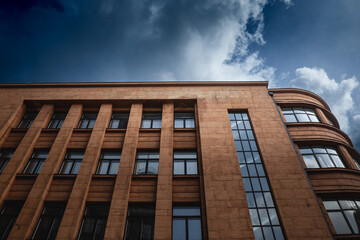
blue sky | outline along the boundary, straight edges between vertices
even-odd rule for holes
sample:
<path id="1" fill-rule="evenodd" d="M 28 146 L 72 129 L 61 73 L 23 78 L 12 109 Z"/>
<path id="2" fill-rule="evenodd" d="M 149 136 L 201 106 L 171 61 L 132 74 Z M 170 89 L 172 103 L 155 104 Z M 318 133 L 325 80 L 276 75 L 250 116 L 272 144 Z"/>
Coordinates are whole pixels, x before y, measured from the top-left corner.
<path id="1" fill-rule="evenodd" d="M 30 1 L 12 0 L 1 0 L 0 5 L 0 83 L 13 82 L 84 82 L 113 81 L 200 80 L 268 80 L 271 87 L 298 87 L 307 89 L 320 95 L 326 100 L 337 117 L 343 130 L 349 134 L 358 149 L 360 149 L 360 89 L 359 85 L 360 71 L 360 0 L 354 0 L 181 0 L 177 1 L 157 0 L 34 0 Z"/>

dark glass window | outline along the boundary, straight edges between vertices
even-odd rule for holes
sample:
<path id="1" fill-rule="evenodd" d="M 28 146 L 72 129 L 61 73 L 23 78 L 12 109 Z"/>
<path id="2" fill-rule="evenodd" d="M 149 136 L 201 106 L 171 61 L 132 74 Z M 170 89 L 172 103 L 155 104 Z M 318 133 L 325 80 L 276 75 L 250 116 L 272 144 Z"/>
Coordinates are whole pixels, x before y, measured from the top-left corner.
<path id="1" fill-rule="evenodd" d="M 120 159 L 121 157 L 121 152 L 104 152 L 106 151 L 102 152 L 100 158 L 96 173 L 96 174 L 111 175 L 116 175 L 118 171 Z"/>
<path id="2" fill-rule="evenodd" d="M 77 174 L 80 168 L 84 153 L 82 152 L 84 151 L 68 151 L 66 154 L 65 158 L 60 169 L 59 174 Z"/>
<path id="3" fill-rule="evenodd" d="M 181 207 L 179 206 L 177 207 L 173 207 L 173 221 L 172 226 L 173 230 L 172 239 L 175 240 L 202 240 L 202 233 L 201 214 L 199 206 L 185 206 Z"/>
<path id="4" fill-rule="evenodd" d="M 91 113 L 87 112 L 89 113 L 83 113 L 79 122 L 78 127 L 78 128 L 85 129 L 92 129 L 94 127 L 96 120 L 98 114 L 96 113 Z"/>
<path id="5" fill-rule="evenodd" d="M 141 124 L 141 128 L 149 129 L 154 128 L 161 128 L 162 114 L 163 113 L 143 113 L 142 123 Z"/>
<path id="6" fill-rule="evenodd" d="M 359 234 L 359 230 L 358 225 L 355 219 L 355 215 L 356 211 L 360 208 L 360 200 L 346 199 L 334 199 L 330 200 L 322 200 L 328 215 L 332 222 L 337 234 Z"/>
<path id="7" fill-rule="evenodd" d="M 49 124 L 48 123 L 48 128 L 51 129 L 57 129 L 61 128 L 62 125 L 67 115 L 67 113 L 63 113 L 57 112 L 59 113 L 54 113 L 54 114 Z"/>
<path id="8" fill-rule="evenodd" d="M 30 174 L 39 174 L 42 167 L 47 157 L 48 153 L 48 151 L 34 151 L 25 168 L 23 172 L 23 173 Z"/>
<path id="9" fill-rule="evenodd" d="M 319 122 L 319 120 L 314 111 L 314 110 L 307 108 L 282 108 L 282 111 L 286 120 L 286 122 Z"/>
<path id="10" fill-rule="evenodd" d="M 78 240 L 90 240 L 88 239 L 97 240 L 102 240 L 104 237 L 106 226 L 109 210 L 109 205 L 107 204 L 104 204 L 100 205 L 87 205 L 85 211 L 79 235 Z"/>
<path id="11" fill-rule="evenodd" d="M 128 113 L 113 113 L 111 119 L 109 126 L 109 128 L 116 129 L 126 129 L 127 127 L 129 115 Z"/>
<path id="12" fill-rule="evenodd" d="M 335 148 L 319 146 L 300 146 L 299 149 L 303 159 L 308 169 L 309 168 L 345 168 L 345 166 Z"/>
<path id="13" fill-rule="evenodd" d="M 139 175 L 153 175 L 158 174 L 158 166 L 159 156 L 159 152 L 155 152 L 139 151 L 136 156 L 136 160 L 135 165 L 134 174 Z"/>
<path id="14" fill-rule="evenodd" d="M 155 210 L 154 206 L 139 206 L 135 205 L 133 206 L 129 206 L 128 210 L 126 226 L 125 235 L 124 240 L 152 240 L 154 233 L 154 226 Z"/>
<path id="15" fill-rule="evenodd" d="M 50 240 L 55 239 L 64 213 L 66 207 L 66 203 L 49 203 L 44 205 L 44 207 L 39 220 L 36 227 L 31 239 L 39 239 Z"/>
<path id="16" fill-rule="evenodd" d="M 0 240 L 6 240 L 21 210 L 23 205 L 23 202 L 5 202 L 0 214 Z"/>
<path id="17" fill-rule="evenodd" d="M 197 175 L 198 173 L 197 160 L 197 156 L 196 152 L 191 152 L 175 151 L 174 154 L 174 175 Z"/>
<path id="18" fill-rule="evenodd" d="M 31 125 L 35 119 L 37 115 L 37 112 L 26 112 L 24 116 L 23 117 L 23 118 L 17 127 L 19 129 L 26 129 L 30 128 Z"/>
<path id="19" fill-rule="evenodd" d="M 0 173 L 2 173 L 10 159 L 11 159 L 12 156 L 14 151 L 12 150 L 2 149 L 0 152 Z"/>
<path id="20" fill-rule="evenodd" d="M 195 128 L 195 124 L 194 113 L 175 113 L 174 116 L 174 128 Z"/>
<path id="21" fill-rule="evenodd" d="M 238 112 L 236 113 L 229 113 L 229 115 L 239 162 L 243 182 L 246 194 L 248 206 L 254 233 L 255 239 L 270 239 L 283 240 L 284 238 L 280 221 L 274 202 L 270 187 L 269 188 L 268 180 L 258 148 L 252 127 L 247 113 L 243 112 Z"/>

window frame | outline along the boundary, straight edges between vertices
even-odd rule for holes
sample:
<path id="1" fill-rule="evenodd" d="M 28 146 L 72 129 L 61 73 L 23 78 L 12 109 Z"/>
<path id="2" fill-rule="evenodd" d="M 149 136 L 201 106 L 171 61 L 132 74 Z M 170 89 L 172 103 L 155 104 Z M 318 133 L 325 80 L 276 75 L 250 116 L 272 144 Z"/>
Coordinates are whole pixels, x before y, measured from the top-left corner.
<path id="1" fill-rule="evenodd" d="M 281 107 L 281 110 L 284 117 L 285 122 L 288 123 L 321 123 L 320 119 L 316 113 L 316 110 L 311 108 L 303 107 Z M 309 121 L 301 121 L 299 120 L 299 116 L 297 116 L 297 114 L 306 115 Z M 296 121 L 290 121 L 285 117 L 287 116 L 292 116 L 294 117 Z M 309 117 L 311 116 L 315 116 L 317 120 L 318 121 L 314 121 Z M 294 112 L 296 111 L 295 109 L 299 110 L 300 108 L 303 112 L 302 113 L 298 113 Z M 285 111 L 290 112 L 290 111 L 293 113 L 286 113 Z M 286 109 L 288 110 L 285 110 Z"/>
<path id="2" fill-rule="evenodd" d="M 0 239 L 7 239 L 7 238 L 11 231 L 23 207 L 24 203 L 23 201 L 5 201 L 0 212 L 0 219 L 3 218 L 5 218 L 5 220 L 3 220 L 9 224 L 6 227 L 4 232 L 2 234 L 4 235 L 0 235 Z M 16 213 L 13 212 L 9 214 L 10 213 L 3 213 L 6 211 L 6 207 L 15 207 L 18 212 Z"/>
<path id="3" fill-rule="evenodd" d="M 98 112 L 83 112 L 79 121 L 77 128 L 80 129 L 93 129 L 95 125 L 98 115 Z M 92 117 L 89 118 L 89 116 L 86 117 L 87 114 L 96 114 L 96 118 Z M 82 127 L 81 125 L 86 121 L 88 121 L 86 125 L 86 127 Z"/>
<path id="4" fill-rule="evenodd" d="M 47 233 L 47 240 L 55 239 L 61 223 L 66 207 L 66 202 L 45 202 L 44 206 L 37 222 L 36 226 L 30 239 L 33 240 L 38 239 L 36 235 L 38 234 L 38 230 L 40 226 L 40 225 L 44 219 L 51 219 L 51 223 L 50 228 Z M 47 214 L 48 208 L 63 208 L 62 211 L 61 215 L 59 214 Z M 53 232 L 56 219 L 57 220 L 59 220 L 58 224 L 57 229 Z M 51 238 L 51 234 L 56 234 L 52 236 L 55 238 Z"/>
<path id="5" fill-rule="evenodd" d="M 135 160 L 135 164 L 134 168 L 133 175 L 149 175 L 156 176 L 158 175 L 159 159 L 159 151 L 152 151 L 142 150 L 138 150 L 136 154 Z M 136 173 L 138 161 L 146 161 L 145 172 L 145 173 Z M 149 162 L 157 162 L 157 169 L 156 173 L 148 173 Z M 139 154 L 146 154 L 149 156 L 146 158 L 139 158 Z M 150 158 L 151 153 L 158 156 L 158 158 Z"/>
<path id="6" fill-rule="evenodd" d="M 16 128 L 19 129 L 28 129 L 30 128 L 32 124 L 35 120 L 38 114 L 38 112 L 32 111 L 27 111 L 22 118 L 19 124 L 18 124 Z M 25 127 L 22 127 L 22 125 L 25 121 Z M 29 118 L 27 118 L 28 115 L 32 116 Z"/>
<path id="7" fill-rule="evenodd" d="M 87 219 L 95 219 L 95 223 L 92 229 L 92 238 L 94 238 L 95 231 L 99 220 L 105 220 L 104 223 L 104 229 L 102 229 L 103 238 L 106 230 L 106 226 L 109 214 L 110 207 L 110 203 L 106 202 L 108 203 L 96 204 L 90 204 L 90 203 L 86 205 L 84 211 L 82 221 L 79 230 L 77 240 L 85 239 L 86 240 L 88 239 L 86 235 L 85 238 L 82 238 L 82 230 L 84 229 L 84 225 Z M 107 213 L 102 215 L 103 214 L 91 215 L 87 215 L 87 212 L 90 211 L 90 208 L 107 208 Z"/>
<path id="8" fill-rule="evenodd" d="M 47 150 L 34 150 L 25 167 L 22 173 L 25 174 L 38 174 L 40 173 L 43 166 L 48 156 L 49 151 Z M 33 171 L 27 172 L 27 171 L 29 167 L 32 162 L 36 162 L 36 165 Z M 46 153 L 46 157 L 44 158 L 34 157 L 35 154 L 40 154 L 38 153 L 42 154 Z"/>
<path id="9" fill-rule="evenodd" d="M 109 124 L 108 129 L 127 129 L 128 122 L 130 114 L 129 113 L 121 112 L 113 112 L 111 116 L 111 118 Z M 114 118 L 114 114 L 115 115 L 117 114 L 127 116 L 127 118 Z M 114 127 L 112 126 L 114 121 L 119 121 L 118 126 L 119 127 Z M 124 120 L 125 124 L 125 127 L 121 127 L 121 126 Z"/>
<path id="10" fill-rule="evenodd" d="M 194 151 L 174 151 L 173 154 L 173 175 L 176 176 L 195 176 L 199 175 L 199 171 L 197 151 L 196 150 Z M 187 171 L 187 162 L 191 162 L 189 161 L 196 161 L 196 173 L 194 174 L 188 174 Z M 181 162 L 182 161 L 184 165 L 184 174 L 179 174 L 175 173 L 175 161 Z M 191 153 L 195 154 L 195 158 L 176 158 L 176 154 L 178 153 Z"/>
<path id="11" fill-rule="evenodd" d="M 197 205 L 174 205 L 172 209 L 172 238 L 173 240 L 174 228 L 174 220 L 179 219 L 184 219 L 185 221 L 185 239 L 188 240 L 189 240 L 189 220 L 194 219 L 199 219 L 200 221 L 200 227 L 201 225 L 200 231 L 201 235 L 201 239 L 203 239 L 203 224 L 202 217 L 201 206 Z M 178 208 L 198 208 L 199 212 L 199 215 L 195 216 L 191 215 L 174 215 L 174 209 Z"/>
<path id="12" fill-rule="evenodd" d="M 65 155 L 64 159 L 60 168 L 58 174 L 63 175 L 77 175 L 79 170 L 80 170 L 81 165 L 83 160 L 85 151 L 83 150 L 68 150 Z M 69 172 L 65 172 L 64 168 L 65 164 L 65 162 L 71 162 L 71 166 Z M 69 154 L 71 157 L 71 154 L 82 154 L 82 158 L 69 158 Z M 80 165 L 77 171 L 78 172 L 73 172 L 75 164 L 76 163 L 77 163 L 80 162 Z M 63 171 L 64 169 L 64 172 Z"/>
<path id="13" fill-rule="evenodd" d="M 121 158 L 121 149 L 119 152 L 117 151 L 112 151 L 102 150 L 102 151 L 99 158 L 98 165 L 96 170 L 96 174 L 98 175 L 117 175 L 120 162 Z M 111 158 L 108 159 L 104 158 L 104 154 L 106 154 L 107 153 L 117 153 L 119 154 L 119 159 L 115 159 Z M 109 163 L 105 174 L 104 173 L 100 173 L 101 167 L 101 165 L 103 161 L 108 161 Z M 118 162 L 118 166 L 116 170 L 116 173 L 112 173 L 112 174 L 109 173 L 112 165 L 113 165 L 113 162 Z"/>
<path id="14" fill-rule="evenodd" d="M 339 152 L 336 147 L 323 145 L 299 145 L 298 148 L 303 161 L 304 162 L 307 169 L 322 169 L 335 168 L 344 169 L 348 168 L 348 167 L 345 162 L 343 157 Z M 322 162 L 317 155 L 324 155 L 326 154 L 330 160 L 330 163 L 334 166 L 330 167 L 323 167 L 321 166 L 321 162 Z M 312 156 L 316 163 L 319 167 L 308 167 L 308 165 L 304 157 L 305 156 Z M 332 158 L 332 156 L 337 156 L 342 164 L 344 166 L 342 167 L 338 167 L 335 162 Z M 320 149 L 324 149 L 326 153 L 316 153 L 313 148 Z M 304 151 L 303 149 L 310 149 L 312 153 L 303 153 Z M 329 153 L 328 149 L 330 149 L 336 152 L 336 154 L 334 153 Z M 329 164 L 329 161 L 325 163 Z"/>
<path id="15" fill-rule="evenodd" d="M 62 126 L 67 116 L 67 112 L 55 112 L 52 117 L 47 127 L 47 129 L 60 129 Z M 56 121 L 55 126 L 55 127 L 52 126 L 54 121 L 55 123 Z"/>
<path id="16" fill-rule="evenodd" d="M 14 149 L 0 149 L 0 175 L 3 172 L 6 167 L 8 163 L 12 157 L 15 151 Z M 3 155 L 4 153 L 12 155 L 9 157 L 3 157 Z"/>
<path id="17" fill-rule="evenodd" d="M 194 112 L 175 112 L 174 115 L 174 129 L 192 129 L 196 128 L 195 116 Z M 175 116 L 178 114 L 192 114 L 192 117 L 179 117 Z M 187 120 L 193 120 L 193 127 L 187 127 L 186 125 Z M 184 127 L 176 127 L 176 121 L 182 121 L 182 126 Z"/>
<path id="18" fill-rule="evenodd" d="M 140 129 L 161 129 L 162 125 L 162 112 L 143 112 L 142 117 L 142 119 Z M 159 128 L 155 127 L 153 127 L 154 123 L 154 121 L 158 121 L 160 120 L 160 126 Z M 144 122 L 144 120 L 149 121 L 150 121 L 150 127 L 145 127 L 143 126 Z M 150 118 L 150 115 L 153 115 L 153 118 Z M 155 117 L 154 117 L 155 115 L 159 115 Z M 149 119 L 145 119 L 148 117 L 149 117 Z M 160 115 L 160 119 L 159 118 Z"/>

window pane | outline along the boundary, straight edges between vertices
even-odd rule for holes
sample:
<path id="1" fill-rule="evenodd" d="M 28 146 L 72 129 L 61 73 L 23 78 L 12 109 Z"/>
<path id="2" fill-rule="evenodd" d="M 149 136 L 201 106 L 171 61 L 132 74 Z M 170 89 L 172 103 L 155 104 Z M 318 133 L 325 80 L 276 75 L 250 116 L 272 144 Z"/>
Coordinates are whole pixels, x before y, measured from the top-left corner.
<path id="1" fill-rule="evenodd" d="M 307 167 L 308 168 L 319 168 L 319 166 L 317 162 L 316 161 L 315 157 L 312 155 L 302 155 L 302 156 Z"/>
<path id="2" fill-rule="evenodd" d="M 242 177 L 248 177 L 249 176 L 247 168 L 248 167 L 244 164 L 240 164 L 240 168 Z"/>
<path id="3" fill-rule="evenodd" d="M 246 165 L 248 166 L 249 175 L 252 176 L 257 176 L 257 174 L 256 169 L 254 164 L 250 164 Z"/>
<path id="4" fill-rule="evenodd" d="M 51 121 L 48 126 L 48 128 L 53 129 L 57 127 L 58 123 L 59 120 L 51 120 Z"/>
<path id="5" fill-rule="evenodd" d="M 282 233 L 281 227 L 273 227 L 274 232 L 275 234 L 276 240 L 283 240 L 284 238 L 283 234 Z"/>
<path id="6" fill-rule="evenodd" d="M 161 128 L 161 120 L 153 120 L 153 123 L 152 128 Z"/>
<path id="7" fill-rule="evenodd" d="M 293 108 L 293 111 L 296 113 L 306 113 L 304 109 L 302 108 Z"/>
<path id="8" fill-rule="evenodd" d="M 257 206 L 258 207 L 265 207 L 265 202 L 263 196 L 261 192 L 258 192 L 254 193 Z"/>
<path id="9" fill-rule="evenodd" d="M 148 169 L 147 174 L 158 174 L 158 161 L 149 161 L 148 164 Z"/>
<path id="10" fill-rule="evenodd" d="M 201 220 L 199 219 L 189 219 L 188 222 L 188 226 L 189 238 L 187 239 L 192 240 L 202 240 L 201 224 Z"/>
<path id="11" fill-rule="evenodd" d="M 264 237 L 265 235 L 265 240 L 272 240 L 274 239 L 273 234 L 271 228 L 272 227 L 263 227 Z"/>
<path id="12" fill-rule="evenodd" d="M 311 148 L 299 148 L 301 154 L 312 154 L 313 153 Z"/>
<path id="13" fill-rule="evenodd" d="M 39 220 L 40 221 L 37 228 L 36 232 L 33 238 L 31 239 L 47 239 L 47 236 L 49 232 L 52 225 L 52 219 L 48 217 L 44 217 Z"/>
<path id="14" fill-rule="evenodd" d="M 324 154 L 316 154 L 316 156 L 321 166 L 321 167 L 326 168 L 335 167 L 335 166 L 332 162 L 329 156 L 330 155 Z"/>
<path id="15" fill-rule="evenodd" d="M 195 124 L 194 119 L 186 119 L 185 122 L 185 127 L 188 128 L 195 128 Z"/>
<path id="16" fill-rule="evenodd" d="M 151 120 L 142 120 L 141 128 L 151 128 Z"/>
<path id="17" fill-rule="evenodd" d="M 79 168 L 80 170 L 81 162 L 82 161 L 75 161 L 74 164 L 72 171 L 71 175 L 72 174 L 78 174 Z"/>
<path id="18" fill-rule="evenodd" d="M 122 155 L 118 152 L 103 152 L 102 154 L 102 158 L 107 159 L 113 159 L 118 160 L 120 159 L 120 155 Z"/>
<path id="19" fill-rule="evenodd" d="M 29 161 L 29 162 L 25 170 L 24 169 L 24 173 L 28 173 L 30 174 L 35 173 L 36 168 L 37 164 L 37 161 Z"/>
<path id="20" fill-rule="evenodd" d="M 296 116 L 299 122 L 310 122 L 310 120 L 307 115 L 308 114 L 296 114 Z"/>
<path id="21" fill-rule="evenodd" d="M 140 238 L 141 228 L 141 219 L 129 219 L 127 220 L 126 233 L 125 240 L 139 239 Z"/>
<path id="22" fill-rule="evenodd" d="M 173 219 L 173 240 L 186 240 L 186 220 L 184 219 Z"/>
<path id="23" fill-rule="evenodd" d="M 269 207 L 274 207 L 274 205 L 272 197 L 270 192 L 264 192 L 265 201 L 268 208 Z"/>
<path id="24" fill-rule="evenodd" d="M 120 121 L 121 120 L 111 120 L 109 127 L 110 128 L 118 128 Z"/>
<path id="25" fill-rule="evenodd" d="M 187 170 L 187 174 L 189 175 L 194 174 L 198 174 L 197 167 L 197 161 L 189 161 L 189 159 L 186 163 Z"/>
<path id="26" fill-rule="evenodd" d="M 309 115 L 309 117 L 312 123 L 313 122 L 319 122 L 318 118 L 317 117 L 313 115 Z"/>
<path id="27" fill-rule="evenodd" d="M 342 209 L 356 209 L 357 207 L 354 201 L 350 200 L 339 200 L 340 205 Z"/>
<path id="28" fill-rule="evenodd" d="M 279 222 L 276 211 L 274 208 L 270 208 L 272 209 L 268 209 L 269 215 L 270 216 L 271 224 L 275 225 L 279 225 Z"/>
<path id="29" fill-rule="evenodd" d="M 184 175 L 185 173 L 185 169 L 184 165 L 185 165 L 184 161 L 175 160 L 174 163 L 174 175 Z"/>
<path id="30" fill-rule="evenodd" d="M 141 231 L 141 240 L 151 240 L 153 239 L 154 221 L 152 220 L 144 220 L 143 223 Z"/>
<path id="31" fill-rule="evenodd" d="M 136 174 L 145 174 L 146 166 L 146 161 L 142 160 L 138 160 L 137 162 L 136 160 L 135 173 Z"/>
<path id="32" fill-rule="evenodd" d="M 89 120 L 81 120 L 79 124 L 79 128 L 87 128 L 87 127 Z"/>
<path id="33" fill-rule="evenodd" d="M 105 161 L 103 160 L 101 161 L 100 161 L 98 170 L 97 174 L 107 174 L 107 172 L 109 165 L 109 161 Z"/>
<path id="34" fill-rule="evenodd" d="M 95 124 L 96 120 L 90 120 L 87 128 L 89 129 L 93 129 Z"/>
<path id="35" fill-rule="evenodd" d="M 257 211 L 256 209 L 249 209 L 251 219 L 252 223 L 252 225 L 260 225 L 260 223 Z"/>
<path id="36" fill-rule="evenodd" d="M 173 127 L 178 128 L 184 128 L 184 120 L 182 119 L 175 119 L 175 125 L 174 123 L 175 126 Z"/>
<path id="37" fill-rule="evenodd" d="M 328 214 L 335 228 L 337 234 L 351 234 L 350 228 L 349 227 L 346 222 L 344 217 L 343 216 L 341 212 L 328 212 Z"/>
<path id="38" fill-rule="evenodd" d="M 236 121 L 230 121 L 231 127 L 233 129 L 238 129 L 237 126 Z"/>
<path id="39" fill-rule="evenodd" d="M 252 193 L 246 193 L 247 201 L 248 203 L 248 207 L 252 208 L 250 207 L 256 207 L 254 197 Z"/>
<path id="40" fill-rule="evenodd" d="M 73 164 L 73 161 L 64 161 L 63 165 L 59 173 L 62 174 L 70 174 L 70 171 Z"/>
<path id="41" fill-rule="evenodd" d="M 109 173 L 109 174 L 114 175 L 116 175 L 118 171 L 119 167 L 119 161 L 112 161 L 110 166 Z"/>
<path id="42" fill-rule="evenodd" d="M 325 205 L 326 210 L 333 210 L 340 209 L 340 207 L 337 201 L 323 201 L 324 207 Z"/>
<path id="43" fill-rule="evenodd" d="M 200 216 L 200 207 L 174 207 L 173 210 L 173 216 Z"/>
<path id="44" fill-rule="evenodd" d="M 262 240 L 264 239 L 263 236 L 262 232 L 261 227 L 255 227 L 253 228 L 255 240 Z"/>
<path id="45" fill-rule="evenodd" d="M 344 212 L 346 217 L 348 220 L 354 232 L 357 234 L 359 233 L 359 230 L 354 216 L 355 212 L 355 210 L 349 210 Z"/>
<path id="46" fill-rule="evenodd" d="M 185 152 L 181 151 L 179 152 L 174 152 L 174 159 L 196 159 L 197 157 L 196 152 Z"/>
<path id="47" fill-rule="evenodd" d="M 341 168 L 345 168 L 344 164 L 343 163 L 339 157 L 334 155 L 331 155 L 331 157 L 336 166 L 337 167 Z"/>
<path id="48" fill-rule="evenodd" d="M 292 123 L 293 122 L 297 122 L 297 121 L 294 115 L 284 115 L 285 117 L 286 122 Z"/>
<path id="49" fill-rule="evenodd" d="M 261 191 L 260 184 L 258 178 L 251 178 L 251 180 L 252 186 L 254 191 Z"/>
<path id="50" fill-rule="evenodd" d="M 292 108 L 283 108 L 281 109 L 283 113 L 284 114 L 293 114 L 293 112 Z"/>
<path id="51" fill-rule="evenodd" d="M 316 153 L 326 153 L 326 150 L 324 148 L 320 147 L 313 147 L 313 151 Z"/>
<path id="52" fill-rule="evenodd" d="M 270 222 L 268 217 L 267 210 L 265 209 L 258 209 L 260 217 L 260 218 L 262 225 L 270 225 Z"/>

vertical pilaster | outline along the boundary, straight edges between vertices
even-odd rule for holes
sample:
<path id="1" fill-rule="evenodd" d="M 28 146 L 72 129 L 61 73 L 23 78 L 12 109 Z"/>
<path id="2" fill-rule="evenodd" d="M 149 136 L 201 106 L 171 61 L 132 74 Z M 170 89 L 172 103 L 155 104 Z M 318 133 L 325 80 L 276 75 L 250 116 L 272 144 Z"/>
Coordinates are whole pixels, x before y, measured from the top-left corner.
<path id="1" fill-rule="evenodd" d="M 10 132 L 12 127 L 16 127 L 16 125 L 24 114 L 25 110 L 25 106 L 22 102 L 13 108 L 4 110 L 0 112 L 1 118 L 3 118 L 2 120 L 4 123 L 2 127 L 0 129 L 0 148 L 5 141 Z M 5 121 L 5 119 L 8 112 L 9 115 L 8 111 L 12 111 L 9 118 Z M 15 110 L 12 109 L 16 108 L 15 109 Z"/>
<path id="2" fill-rule="evenodd" d="M 359 170 L 352 157 L 349 153 L 347 149 L 342 145 L 338 145 L 338 150 L 339 150 L 342 157 L 346 159 L 344 159 L 346 163 L 346 165 L 347 165 L 352 169 Z"/>
<path id="3" fill-rule="evenodd" d="M 133 171 L 136 152 L 140 126 L 142 117 L 142 104 L 132 104 L 127 128 L 124 140 L 122 152 L 122 156 L 120 161 L 119 170 L 117 175 L 109 213 L 105 235 L 104 239 L 123 239 L 124 232 L 125 228 L 126 216 L 128 206 L 128 202 Z"/>
<path id="4" fill-rule="evenodd" d="M 76 239 L 79 227 L 81 222 L 86 201 L 92 178 L 92 174 L 94 173 L 101 150 L 102 143 L 111 117 L 112 109 L 112 104 L 102 104 L 100 108 L 98 116 L 90 137 L 80 168 L 71 193 L 68 202 L 60 227 L 58 232 L 57 239 Z"/>
<path id="5" fill-rule="evenodd" d="M 53 105 L 43 105 L 37 116 L 18 146 L 11 159 L 4 170 L 0 176 L 0 205 L 2 205 L 5 198 L 12 184 L 15 179 L 17 173 L 21 172 L 32 153 L 34 146 L 40 135 L 42 130 L 48 123 L 52 116 L 54 110 Z"/>
<path id="6" fill-rule="evenodd" d="M 316 114 L 318 117 L 321 123 L 323 123 L 330 124 L 327 118 L 321 109 L 317 108 L 315 110 Z"/>
<path id="7" fill-rule="evenodd" d="M 155 225 L 154 234 L 154 240 L 166 240 L 171 239 L 172 219 L 172 181 L 173 159 L 173 134 L 174 130 L 173 126 L 174 122 L 174 107 L 173 103 L 167 103 L 163 104 L 162 119 L 162 124 L 160 144 L 160 149 L 159 164 L 158 177 L 156 199 Z"/>
<path id="8" fill-rule="evenodd" d="M 9 239 L 26 239 L 30 238 L 33 230 L 37 222 L 43 207 L 44 200 L 52 183 L 53 175 L 59 169 L 65 154 L 67 146 L 71 137 L 73 130 L 76 126 L 81 116 L 82 108 L 81 104 L 72 105 L 62 126 L 51 148 L 48 156 L 32 188 L 15 224 L 17 227 L 13 229 L 8 238 Z"/>

